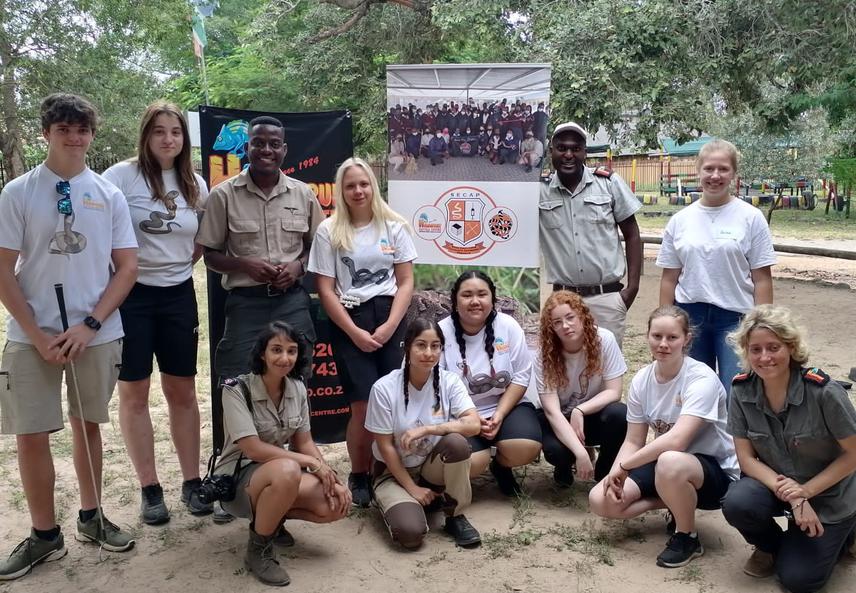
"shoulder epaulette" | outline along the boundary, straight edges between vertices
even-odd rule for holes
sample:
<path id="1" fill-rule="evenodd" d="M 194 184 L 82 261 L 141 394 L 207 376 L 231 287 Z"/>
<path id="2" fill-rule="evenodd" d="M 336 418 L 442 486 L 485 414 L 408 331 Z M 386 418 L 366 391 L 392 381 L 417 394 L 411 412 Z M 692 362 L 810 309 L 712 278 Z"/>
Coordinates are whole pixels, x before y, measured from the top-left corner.
<path id="1" fill-rule="evenodd" d="M 816 367 L 810 368 L 803 369 L 802 374 L 804 380 L 822 386 L 826 385 L 831 379 L 829 375 L 819 368 Z"/>
<path id="2" fill-rule="evenodd" d="M 733 377 L 732 383 L 735 384 L 742 383 L 748 381 L 751 377 L 751 373 L 747 372 L 743 372 L 738 374 Z"/>
<path id="3" fill-rule="evenodd" d="M 609 179 L 613 174 L 612 170 L 604 166 L 598 166 L 592 173 L 597 176 L 602 177 Z"/>
<path id="4" fill-rule="evenodd" d="M 224 378 L 222 382 L 224 386 L 228 386 L 233 387 L 238 386 L 239 382 L 237 378 Z"/>

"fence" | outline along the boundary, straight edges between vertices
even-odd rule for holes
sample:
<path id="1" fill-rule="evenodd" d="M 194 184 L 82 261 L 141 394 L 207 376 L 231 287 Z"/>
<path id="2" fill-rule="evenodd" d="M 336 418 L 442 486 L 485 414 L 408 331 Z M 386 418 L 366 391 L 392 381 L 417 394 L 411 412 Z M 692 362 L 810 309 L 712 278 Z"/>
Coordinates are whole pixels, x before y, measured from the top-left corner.
<path id="1" fill-rule="evenodd" d="M 697 172 L 694 158 L 627 157 L 615 157 L 609 164 L 604 160 L 587 160 L 587 166 L 608 166 L 625 180 L 636 193 L 654 193 L 659 194 L 661 190 L 661 182 L 669 176 L 673 178 L 676 176 L 687 177 L 695 176 Z"/>

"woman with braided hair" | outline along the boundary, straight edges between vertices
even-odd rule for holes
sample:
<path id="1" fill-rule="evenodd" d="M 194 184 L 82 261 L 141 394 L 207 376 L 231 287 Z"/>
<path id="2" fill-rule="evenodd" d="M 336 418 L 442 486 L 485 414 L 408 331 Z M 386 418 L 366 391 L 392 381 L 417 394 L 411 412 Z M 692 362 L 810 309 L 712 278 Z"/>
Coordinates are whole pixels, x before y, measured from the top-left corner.
<path id="1" fill-rule="evenodd" d="M 441 367 L 457 373 L 461 376 L 477 408 L 481 426 L 479 434 L 470 438 L 473 454 L 471 477 L 479 476 L 488 465 L 502 493 L 507 496 L 515 496 L 522 492 L 512 472 L 513 467 L 525 465 L 536 459 L 541 449 L 541 430 L 533 403 L 521 401 L 530 382 L 532 363 L 522 328 L 510 315 L 495 311 L 496 290 L 493 282 L 484 272 L 469 270 L 460 275 L 454 283 L 451 296 L 452 314 L 439 323 L 445 338 L 445 343 Z M 496 457 L 491 462 L 490 451 L 495 445 Z"/>
<path id="2" fill-rule="evenodd" d="M 355 506 L 368 507 L 371 501 L 370 474 L 371 456 L 371 436 L 364 428 L 369 390 L 375 381 L 401 365 L 404 326 L 402 322 L 413 293 L 413 261 L 417 256 L 407 221 L 389 207 L 382 197 L 377 180 L 370 166 L 361 158 L 349 158 L 338 168 L 334 189 L 335 209 L 331 217 L 321 223 L 313 241 L 308 262 L 308 270 L 316 274 L 317 291 L 322 305 L 330 319 L 330 339 L 339 377 L 350 406 L 350 418 L 346 433 L 347 448 L 352 467 L 348 481 Z"/>
<path id="3" fill-rule="evenodd" d="M 470 547 L 480 544 L 480 535 L 461 512 L 471 502 L 470 467 L 470 447 L 466 437 L 478 434 L 479 420 L 473 403 L 458 375 L 440 369 L 438 364 L 444 344 L 444 335 L 435 321 L 417 317 L 408 326 L 405 336 L 405 361 L 403 369 L 397 369 L 375 382 L 371 389 L 365 426 L 374 436 L 372 447 L 374 459 L 374 496 L 392 537 L 406 549 L 414 549 L 420 546 L 428 529 L 425 511 L 442 509 L 446 515 L 445 528 L 459 546 Z"/>

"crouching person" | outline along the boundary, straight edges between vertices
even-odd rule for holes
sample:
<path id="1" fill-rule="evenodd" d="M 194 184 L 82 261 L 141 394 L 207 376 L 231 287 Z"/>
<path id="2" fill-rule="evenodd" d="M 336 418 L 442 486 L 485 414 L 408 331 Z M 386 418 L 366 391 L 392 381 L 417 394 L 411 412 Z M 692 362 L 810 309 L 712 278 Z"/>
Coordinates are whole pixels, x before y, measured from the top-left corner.
<path id="1" fill-rule="evenodd" d="M 461 512 L 471 503 L 470 464 L 471 449 L 467 437 L 479 434 L 481 421 L 462 381 L 457 375 L 440 369 L 438 364 L 444 344 L 443 332 L 435 321 L 417 317 L 409 326 L 405 336 L 405 365 L 376 381 L 372 388 L 367 410 L 366 429 L 374 434 L 374 496 L 393 539 L 409 550 L 420 546 L 428 530 L 426 511 L 441 510 L 446 514 L 445 529 L 460 547 L 473 547 L 481 543 L 480 535 Z"/>
<path id="2" fill-rule="evenodd" d="M 348 489 L 341 484 L 337 475 L 325 462 L 311 435 L 306 388 L 298 374 L 309 358 L 309 349 L 296 330 L 284 322 L 275 321 L 261 332 L 251 351 L 251 373 L 224 381 L 223 398 L 223 415 L 226 449 L 213 473 L 235 476 L 235 498 L 222 504 L 231 515 L 250 519 L 250 531 L 245 560 L 246 568 L 262 583 L 277 586 L 289 585 L 289 576 L 276 557 L 273 545 L 291 545 L 295 541 L 282 525 L 287 518 L 322 523 L 330 522 L 343 518 L 350 507 L 351 499 Z"/>

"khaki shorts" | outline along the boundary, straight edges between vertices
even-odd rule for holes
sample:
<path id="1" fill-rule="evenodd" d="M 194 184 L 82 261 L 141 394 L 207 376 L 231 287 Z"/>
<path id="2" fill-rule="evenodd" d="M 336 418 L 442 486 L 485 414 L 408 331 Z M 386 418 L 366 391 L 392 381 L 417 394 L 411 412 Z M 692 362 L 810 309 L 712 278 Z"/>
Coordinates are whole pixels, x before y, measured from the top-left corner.
<path id="1" fill-rule="evenodd" d="M 590 296 L 583 299 L 593 316 L 597 325 L 611 331 L 614 335 L 619 347 L 622 348 L 625 329 L 626 318 L 628 310 L 619 292 L 617 292 Z"/>
<path id="2" fill-rule="evenodd" d="M 374 479 L 373 485 L 374 499 L 377 505 L 384 514 L 396 505 L 404 503 L 412 503 L 419 504 L 394 477 L 388 470 L 384 469 L 383 473 Z M 430 457 L 420 466 L 405 468 L 416 483 L 420 482 L 420 477 L 435 485 L 443 485 L 443 463 L 438 455 L 432 461 Z"/>
<path id="3" fill-rule="evenodd" d="M 94 423 L 105 423 L 109 421 L 108 404 L 117 380 L 121 364 L 122 340 L 118 340 L 87 348 L 74 364 L 77 382 L 81 391 L 80 398 L 83 410 L 80 409 L 71 374 L 71 366 L 53 365 L 44 361 L 35 347 L 29 344 L 9 341 L 5 345 L 0 366 L 0 432 L 7 434 L 27 434 L 58 431 L 64 427 L 61 396 L 63 374 L 65 370 L 69 415 Z"/>

